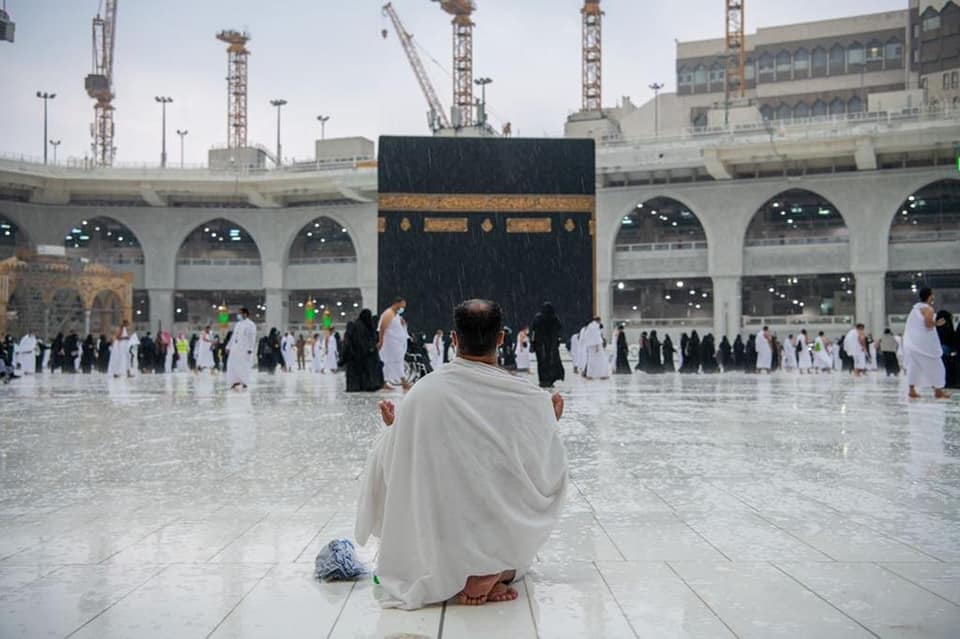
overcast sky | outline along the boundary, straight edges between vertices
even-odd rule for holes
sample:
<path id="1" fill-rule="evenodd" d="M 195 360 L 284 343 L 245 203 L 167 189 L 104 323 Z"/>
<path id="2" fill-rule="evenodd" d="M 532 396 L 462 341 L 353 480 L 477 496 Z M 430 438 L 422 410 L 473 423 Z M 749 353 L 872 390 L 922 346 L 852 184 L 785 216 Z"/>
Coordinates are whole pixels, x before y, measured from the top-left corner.
<path id="1" fill-rule="evenodd" d="M 275 147 L 276 117 L 269 99 L 285 98 L 283 133 L 284 157 L 312 159 L 314 140 L 319 137 L 318 114 L 328 114 L 327 137 L 359 135 L 374 139 L 380 134 L 426 134 L 426 104 L 392 28 L 386 41 L 380 34 L 389 24 L 381 12 L 382 0 L 119 0 L 115 74 L 118 163 L 160 161 L 160 108 L 153 96 L 166 95 L 175 99 L 168 109 L 168 152 L 171 163 L 179 161 L 179 143 L 173 130 L 187 128 L 186 163 L 205 163 L 207 149 L 226 142 L 226 52 L 214 34 L 223 28 L 249 29 L 249 140 Z M 58 94 L 50 104 L 50 138 L 63 140 L 58 157 L 81 157 L 89 151 L 93 101 L 85 95 L 83 81 L 91 66 L 91 22 L 100 0 L 7 0 L 7 8 L 16 23 L 16 44 L 0 43 L 0 152 L 42 156 L 42 102 L 34 96 L 38 89 Z M 565 118 L 580 105 L 580 0 L 478 0 L 475 37 L 475 74 L 494 78 L 487 93 L 493 123 L 511 122 L 516 136 L 560 136 Z M 604 0 L 604 103 L 611 106 L 626 94 L 639 104 L 651 96 L 647 84 L 658 80 L 674 91 L 675 40 L 722 37 L 724 28 L 723 0 Z M 443 103 L 449 109 L 451 40 L 450 18 L 429 0 L 393 0 L 396 9 L 425 52 L 422 56 Z M 905 8 L 908 0 L 755 0 L 748 5 L 747 29 Z"/>

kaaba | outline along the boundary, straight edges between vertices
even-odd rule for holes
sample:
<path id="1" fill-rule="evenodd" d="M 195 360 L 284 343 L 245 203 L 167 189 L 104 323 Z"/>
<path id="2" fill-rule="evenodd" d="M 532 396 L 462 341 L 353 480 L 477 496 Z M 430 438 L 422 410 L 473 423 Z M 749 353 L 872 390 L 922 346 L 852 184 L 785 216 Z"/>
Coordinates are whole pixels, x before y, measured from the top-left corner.
<path id="1" fill-rule="evenodd" d="M 543 302 L 551 302 L 569 332 L 587 322 L 595 310 L 594 271 L 595 152 L 593 140 L 412 137 L 380 137 L 378 159 L 379 217 L 378 311 L 382 311 L 398 296 L 408 301 L 405 316 L 411 334 L 431 336 L 437 329 L 451 330 L 453 308 L 463 300 L 475 298 L 495 300 L 503 306 L 506 324 L 515 331 L 530 323 Z"/>

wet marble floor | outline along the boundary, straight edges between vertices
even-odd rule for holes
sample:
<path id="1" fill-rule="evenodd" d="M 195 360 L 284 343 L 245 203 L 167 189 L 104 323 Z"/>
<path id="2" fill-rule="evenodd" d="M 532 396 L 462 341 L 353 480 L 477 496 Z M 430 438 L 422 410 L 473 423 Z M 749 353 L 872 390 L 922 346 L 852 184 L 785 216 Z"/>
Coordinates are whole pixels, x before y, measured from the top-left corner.
<path id="1" fill-rule="evenodd" d="M 177 374 L 115 381 L 96 376 L 41 376 L 0 387 L 0 637 L 391 637 L 766 637 L 959 637 L 960 626 L 960 402 L 907 401 L 897 380 L 840 377 L 640 376 L 564 384 L 568 413 L 560 425 L 567 443 L 574 487 L 561 522 L 523 583 L 517 602 L 474 608 L 435 606 L 416 612 L 382 611 L 375 604 L 369 582 L 321 584 L 312 579 L 313 556 L 330 539 L 351 536 L 355 499 L 364 457 L 379 428 L 374 396 L 346 396 L 342 378 L 297 373 L 258 377 L 246 395 L 225 392 L 222 379 Z"/>

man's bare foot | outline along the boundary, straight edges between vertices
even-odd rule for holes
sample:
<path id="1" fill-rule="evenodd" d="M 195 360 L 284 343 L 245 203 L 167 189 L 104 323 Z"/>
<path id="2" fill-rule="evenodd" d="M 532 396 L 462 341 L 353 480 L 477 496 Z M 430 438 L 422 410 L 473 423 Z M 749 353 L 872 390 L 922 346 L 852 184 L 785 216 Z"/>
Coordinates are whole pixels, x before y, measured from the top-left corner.
<path id="1" fill-rule="evenodd" d="M 948 393 L 941 389 L 934 389 L 934 397 L 937 399 L 949 399 L 953 396 L 949 393 Z"/>
<path id="2" fill-rule="evenodd" d="M 516 600 L 518 597 L 518 591 L 502 582 L 498 582 L 489 593 L 486 599 L 487 602 L 503 602 Z"/>
<path id="3" fill-rule="evenodd" d="M 913 386 L 910 386 L 908 396 L 908 398 L 913 399 L 919 399 L 920 397 L 916 390 Z"/>
<path id="4" fill-rule="evenodd" d="M 457 600 L 459 604 L 477 606 L 486 603 L 488 596 L 499 581 L 502 573 L 495 573 L 497 574 L 482 576 L 472 576 L 468 578 L 463 589 L 457 596 Z"/>

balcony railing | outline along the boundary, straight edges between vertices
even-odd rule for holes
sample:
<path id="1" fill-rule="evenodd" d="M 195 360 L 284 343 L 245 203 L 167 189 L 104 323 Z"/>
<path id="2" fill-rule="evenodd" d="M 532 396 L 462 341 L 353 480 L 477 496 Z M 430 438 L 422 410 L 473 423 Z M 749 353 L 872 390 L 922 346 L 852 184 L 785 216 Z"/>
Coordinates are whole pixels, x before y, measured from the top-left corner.
<path id="1" fill-rule="evenodd" d="M 618 244 L 615 248 L 616 252 L 640 252 L 663 251 L 706 249 L 707 245 L 706 241 L 685 241 L 683 242 L 638 243 L 632 244 Z"/>
<path id="2" fill-rule="evenodd" d="M 258 258 L 177 258 L 177 265 L 198 266 L 259 266 L 262 261 Z"/>
<path id="3" fill-rule="evenodd" d="M 323 264 L 344 263 L 356 263 L 357 259 L 356 256 L 340 256 L 336 257 L 298 257 L 289 259 L 289 265 L 295 265 Z"/>
<path id="4" fill-rule="evenodd" d="M 666 328 L 687 327 L 694 328 L 711 327 L 713 324 L 713 318 L 634 318 L 630 319 L 614 319 L 614 325 L 624 324 L 629 327 L 635 327 L 640 326 L 644 328 Z"/>
<path id="5" fill-rule="evenodd" d="M 745 246 L 750 247 L 775 246 L 798 245 L 837 244 L 849 244 L 849 237 L 823 236 L 821 237 L 793 237 L 771 238 L 747 238 L 745 241 Z"/>
<path id="6" fill-rule="evenodd" d="M 896 231 L 897 227 L 894 227 L 894 231 L 892 231 L 889 240 L 892 243 L 917 243 L 922 242 L 953 241 L 960 240 L 960 229 L 947 229 L 928 231 L 921 231 L 900 233 Z"/>

